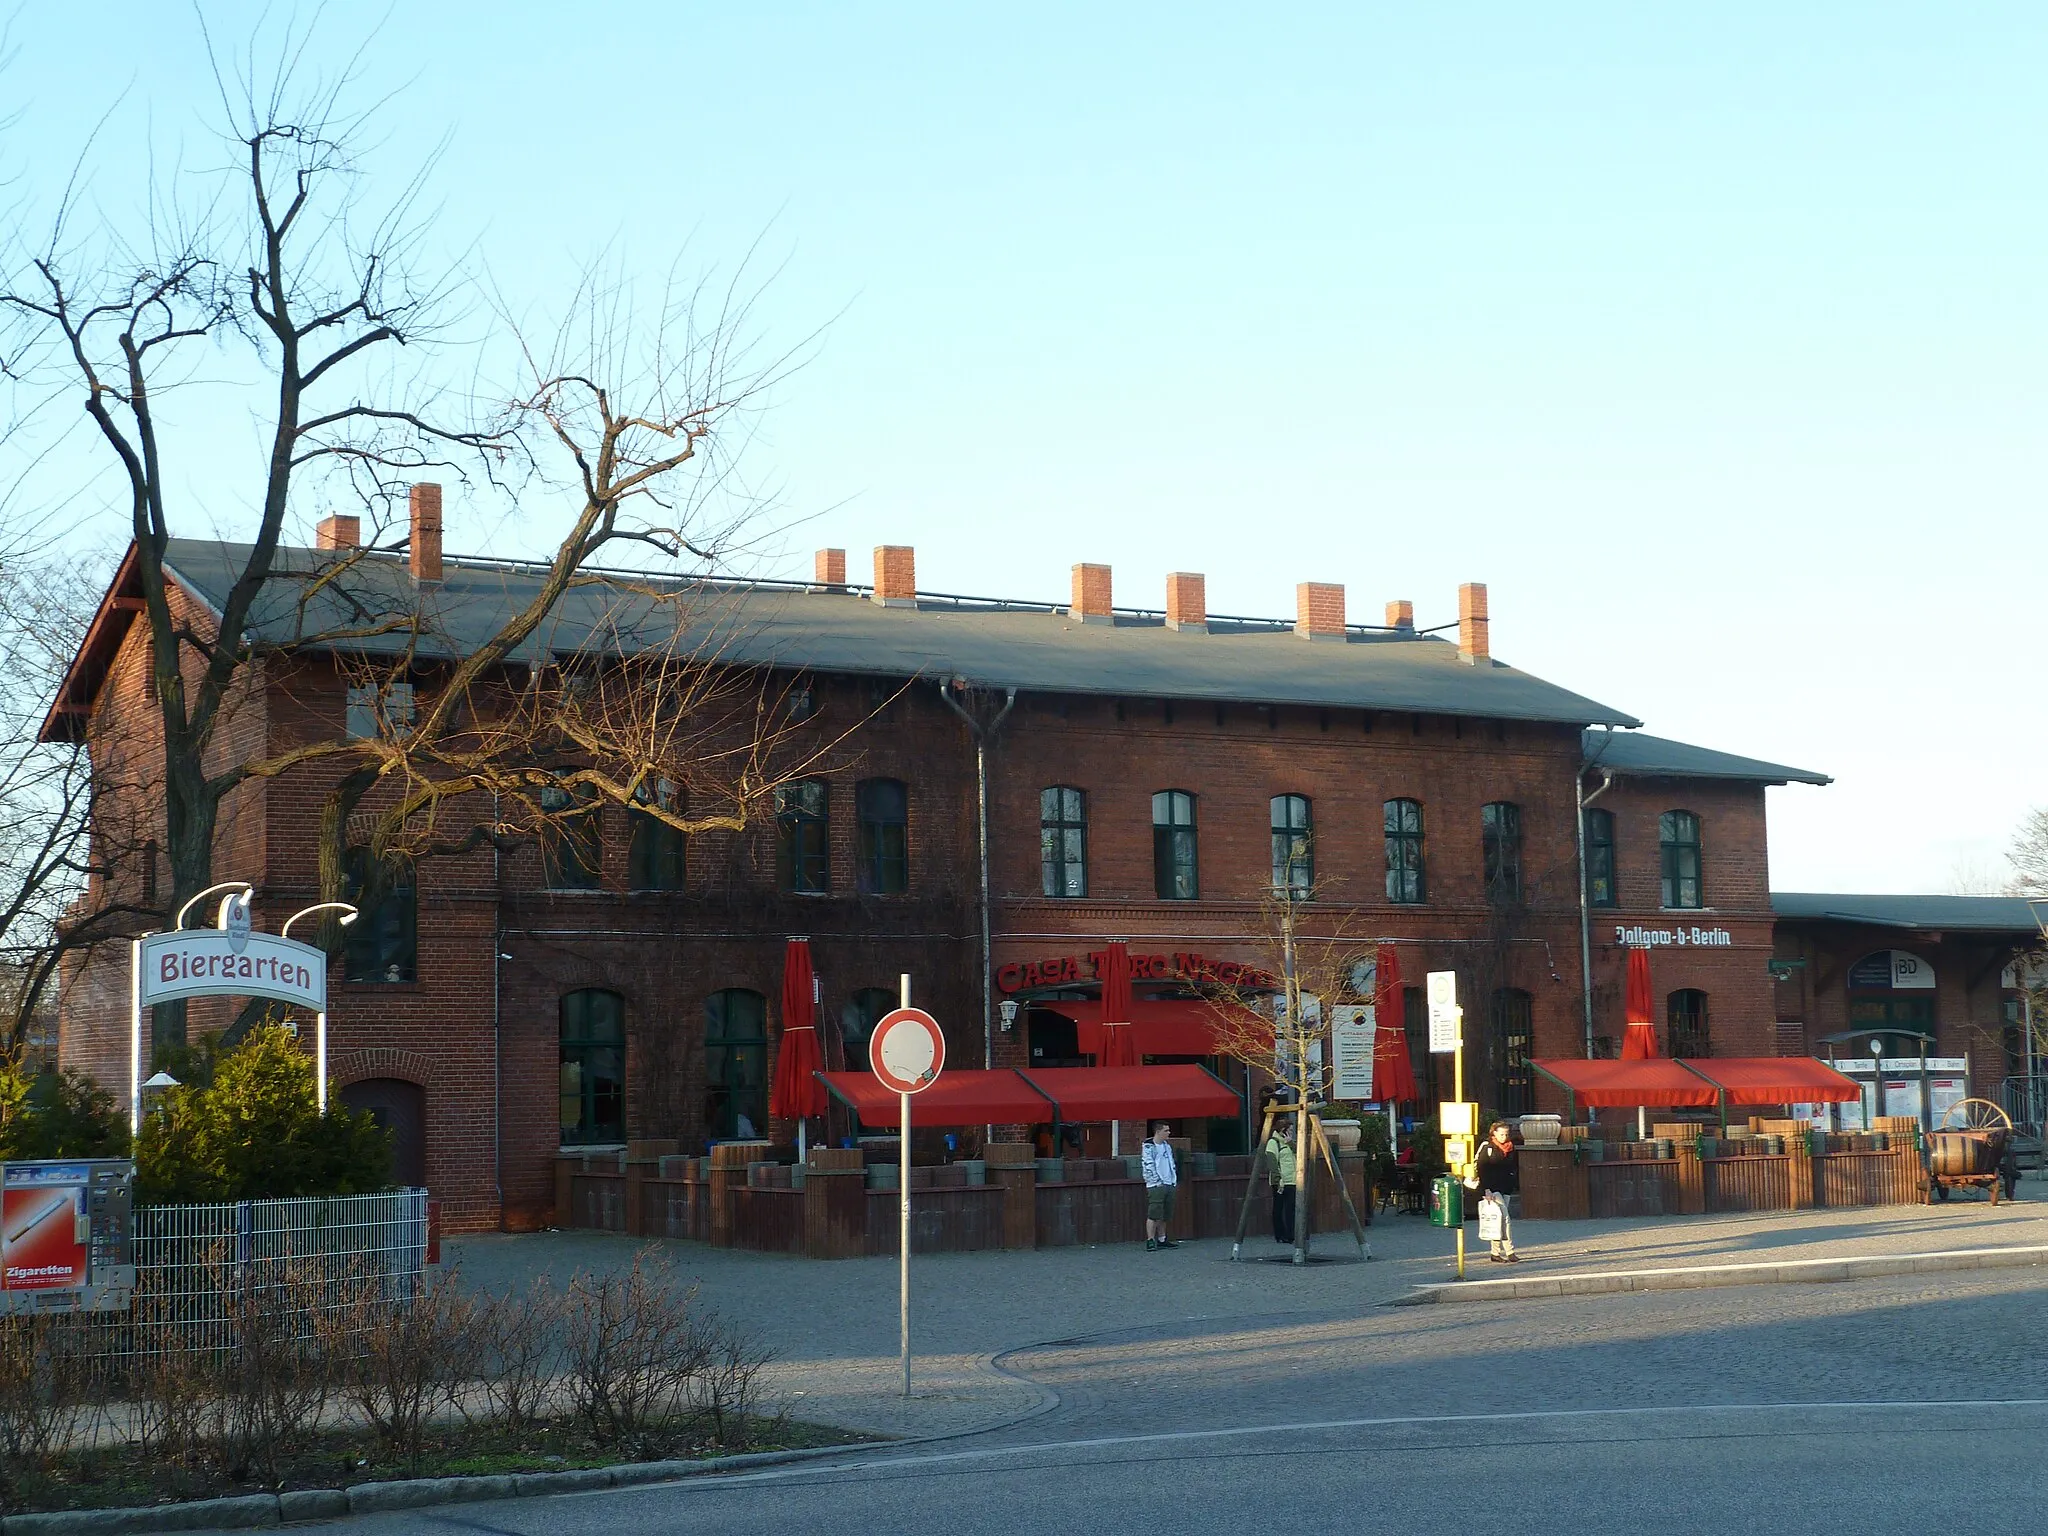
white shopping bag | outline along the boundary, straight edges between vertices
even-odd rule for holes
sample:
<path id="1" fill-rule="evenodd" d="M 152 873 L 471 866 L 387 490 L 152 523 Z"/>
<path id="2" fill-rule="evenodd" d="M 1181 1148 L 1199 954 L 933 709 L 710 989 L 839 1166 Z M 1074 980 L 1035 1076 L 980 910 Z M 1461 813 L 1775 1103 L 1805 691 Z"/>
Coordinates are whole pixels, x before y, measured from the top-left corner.
<path id="1" fill-rule="evenodd" d="M 1478 1212 L 1478 1235 L 1481 1241 L 1495 1242 L 1503 1240 L 1505 1224 L 1503 1207 L 1497 1194 L 1490 1192 L 1482 1198 Z"/>

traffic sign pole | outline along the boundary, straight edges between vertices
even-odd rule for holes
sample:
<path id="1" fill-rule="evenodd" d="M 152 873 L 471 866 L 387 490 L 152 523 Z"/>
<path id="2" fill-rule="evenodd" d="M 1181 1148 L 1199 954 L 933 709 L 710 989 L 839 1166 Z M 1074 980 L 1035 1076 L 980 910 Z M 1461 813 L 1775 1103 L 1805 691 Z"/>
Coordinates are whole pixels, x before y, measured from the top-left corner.
<path id="1" fill-rule="evenodd" d="M 869 1039 L 870 1068 L 879 1083 L 899 1096 L 899 1292 L 900 1346 L 904 1397 L 911 1395 L 910 1296 L 912 1133 L 911 1097 L 939 1080 L 945 1061 L 945 1039 L 940 1025 L 928 1014 L 910 1006 L 910 975 L 904 972 L 900 978 L 901 1006 L 877 1020 Z"/>
<path id="2" fill-rule="evenodd" d="M 900 1282 L 900 1347 L 904 1398 L 911 1397 L 910 1296 L 911 1201 L 911 1093 L 903 1090 L 899 1095 L 900 1121 L 899 1220 Z M 908 972 L 900 974 L 900 1006 L 907 1011 L 911 1006 L 911 979 Z"/>

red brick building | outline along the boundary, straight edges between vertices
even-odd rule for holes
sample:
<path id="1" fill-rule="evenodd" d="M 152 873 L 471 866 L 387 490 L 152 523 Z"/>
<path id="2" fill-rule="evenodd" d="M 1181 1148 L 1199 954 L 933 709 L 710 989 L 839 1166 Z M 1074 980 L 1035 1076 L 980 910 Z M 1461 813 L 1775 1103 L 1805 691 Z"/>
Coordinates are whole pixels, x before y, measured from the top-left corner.
<path id="1" fill-rule="evenodd" d="M 1633 718 L 1495 660 L 1483 586 L 1462 587 L 1455 636 L 1417 631 L 1409 602 L 1388 603 L 1382 625 L 1351 623 L 1342 586 L 1303 583 L 1292 622 L 1210 615 L 1200 575 L 1168 575 L 1160 609 L 1116 607 L 1107 567 L 1078 565 L 1068 605 L 965 599 L 918 592 L 910 549 L 883 547 L 872 586 L 849 585 L 842 553 L 821 552 L 814 582 L 709 588 L 724 663 L 776 673 L 793 720 L 841 748 L 815 778 L 781 792 L 775 825 L 676 842 L 609 808 L 577 857 L 483 850 L 419 862 L 412 883 L 358 922 L 331 981 L 332 1074 L 343 1100 L 382 1112 L 398 1135 L 401 1172 L 435 1188 L 452 1227 L 547 1221 L 557 1147 L 765 1131 L 786 938 L 808 935 L 819 976 L 829 1065 L 863 1066 L 865 1035 L 905 974 L 947 1030 L 954 1065 L 1087 1060 L 1096 1018 L 1091 953 L 1120 938 L 1137 961 L 1137 1048 L 1156 1058 L 1208 1057 L 1199 987 L 1236 967 L 1270 967 L 1265 900 L 1276 884 L 1301 889 L 1303 928 L 1391 943 L 1400 961 L 1422 1089 L 1433 1096 L 1432 1058 L 1421 1047 L 1420 980 L 1431 969 L 1458 972 L 1477 1096 L 1506 1113 L 1546 1103 L 1528 1060 L 1611 1051 L 1620 1029 L 1624 945 L 1648 944 L 1673 1049 L 1703 1054 L 1806 1053 L 1835 1015 L 1791 988 L 1836 985 L 1814 953 L 1855 950 L 1855 928 L 1782 930 L 1769 895 L 1765 787 L 1825 777 L 1635 734 Z M 317 898 L 315 827 L 333 779 L 311 769 L 237 792 L 215 871 L 252 880 L 265 926 Z M 140 764 L 151 750 L 143 629 L 124 569 L 51 716 L 51 732 L 83 729 Z M 263 750 L 352 722 L 347 679 L 332 659 L 293 644 L 294 603 L 282 601 L 259 635 L 271 654 L 221 750 Z M 382 554 L 358 562 L 398 603 L 427 581 L 448 648 L 518 597 L 532 573 L 507 561 L 437 559 L 430 576 Z M 126 1089 L 126 956 L 108 949 L 66 978 L 62 1058 Z M 184 539 L 166 552 L 182 605 L 203 625 L 243 555 L 239 546 Z M 1957 1030 L 1991 1012 L 1981 954 L 2013 954 L 2022 936 L 2002 930 L 1984 951 L 1937 963 L 1959 975 Z M 333 549 L 284 551 L 281 585 L 317 576 Z M 89 900 L 149 898 L 96 885 Z"/>

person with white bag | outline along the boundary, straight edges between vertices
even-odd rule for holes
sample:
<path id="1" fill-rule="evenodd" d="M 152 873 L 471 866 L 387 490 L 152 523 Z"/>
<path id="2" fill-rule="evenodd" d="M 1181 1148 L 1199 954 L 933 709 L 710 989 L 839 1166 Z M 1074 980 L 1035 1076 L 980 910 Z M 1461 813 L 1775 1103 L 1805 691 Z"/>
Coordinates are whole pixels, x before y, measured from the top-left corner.
<path id="1" fill-rule="evenodd" d="M 1518 1152 L 1513 1143 L 1509 1122 L 1497 1121 L 1477 1154 L 1477 1181 L 1482 1195 L 1478 1214 L 1480 1239 L 1490 1242 L 1492 1262 L 1518 1263 L 1521 1257 L 1514 1249 L 1509 1201 L 1518 1192 L 1519 1178 Z"/>

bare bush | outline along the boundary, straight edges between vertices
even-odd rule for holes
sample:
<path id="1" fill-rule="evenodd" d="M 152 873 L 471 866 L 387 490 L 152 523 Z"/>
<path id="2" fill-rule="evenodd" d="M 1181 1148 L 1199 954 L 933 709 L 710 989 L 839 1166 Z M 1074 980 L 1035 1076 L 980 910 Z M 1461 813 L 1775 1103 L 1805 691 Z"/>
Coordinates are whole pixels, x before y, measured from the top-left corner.
<path id="1" fill-rule="evenodd" d="M 708 1356 L 703 1374 L 696 1386 L 695 1397 L 700 1419 L 706 1424 L 715 1443 L 726 1449 L 742 1451 L 751 1447 L 759 1395 L 759 1375 L 772 1356 L 754 1335 L 737 1325 L 713 1318 L 707 1320 Z"/>
<path id="2" fill-rule="evenodd" d="M 75 1319 L 42 1313 L 0 1318 L 0 1478 L 8 1504 L 18 1507 L 24 1486 L 32 1486 L 47 1470 L 52 1457 L 69 1448 L 88 1411 L 92 1384 L 89 1352 L 83 1347 L 87 1331 L 78 1327 Z"/>
<path id="3" fill-rule="evenodd" d="M 387 1452 L 410 1467 L 417 1467 L 429 1422 L 458 1401 L 465 1380 L 475 1365 L 470 1338 L 475 1306 L 458 1288 L 453 1271 L 430 1275 L 412 1296 L 392 1297 L 388 1278 L 378 1273 L 347 1281 L 343 1304 L 327 1315 L 328 1355 L 336 1362 L 338 1389 L 377 1433 Z"/>
<path id="4" fill-rule="evenodd" d="M 527 1429 L 546 1414 L 553 1396 L 553 1368 L 561 1352 L 560 1336 L 566 1300 L 543 1275 L 526 1290 L 488 1298 L 476 1308 L 470 1332 L 476 1346 L 474 1362 L 482 1374 L 479 1384 L 489 1416 L 509 1430 Z"/>
<path id="5" fill-rule="evenodd" d="M 317 1427 L 335 1386 L 334 1331 L 323 1321 L 331 1288 L 306 1267 L 287 1261 L 228 1275 L 223 1286 L 231 1343 L 201 1360 L 211 1368 L 202 1387 L 199 1420 L 200 1446 L 216 1469 L 235 1481 L 277 1482 L 282 1461 L 302 1446 Z"/>
<path id="6" fill-rule="evenodd" d="M 644 1250 L 625 1274 L 578 1275 L 570 1282 L 565 1342 L 568 1388 L 573 1413 L 598 1445 L 640 1450 L 687 1418 L 693 1409 L 693 1389 L 711 1356 L 704 1319 L 694 1311 L 695 1288 L 679 1287 L 668 1264 Z"/>

